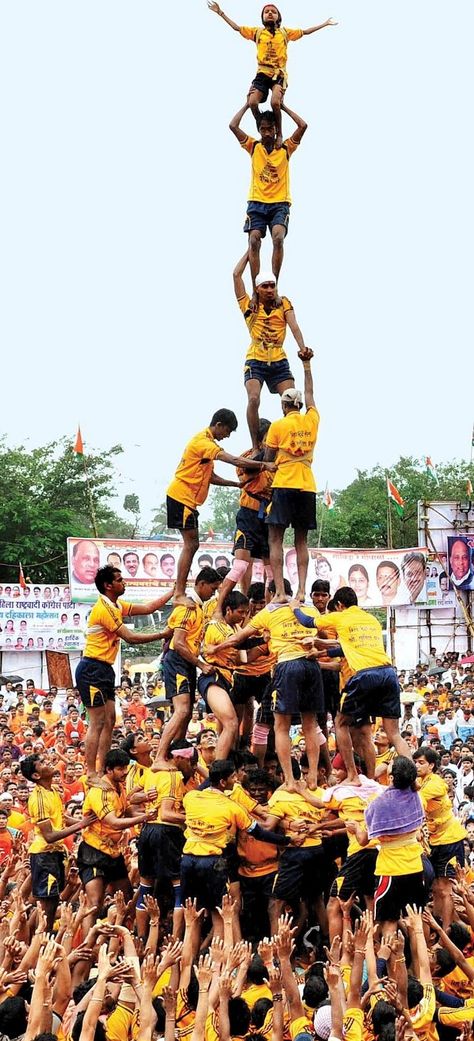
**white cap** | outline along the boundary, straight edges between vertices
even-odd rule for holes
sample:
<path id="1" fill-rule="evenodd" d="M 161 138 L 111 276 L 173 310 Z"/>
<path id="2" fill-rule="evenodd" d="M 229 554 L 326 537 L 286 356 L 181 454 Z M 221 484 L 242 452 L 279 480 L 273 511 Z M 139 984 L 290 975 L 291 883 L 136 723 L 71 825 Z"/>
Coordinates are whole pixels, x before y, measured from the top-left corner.
<path id="1" fill-rule="evenodd" d="M 255 283 L 256 288 L 266 283 L 272 283 L 276 285 L 276 278 L 272 272 L 258 272 L 260 273 L 256 276 Z"/>
<path id="2" fill-rule="evenodd" d="M 281 396 L 281 402 L 293 405 L 296 407 L 302 406 L 303 400 L 302 393 L 298 390 L 294 388 L 290 388 L 285 390 Z"/>

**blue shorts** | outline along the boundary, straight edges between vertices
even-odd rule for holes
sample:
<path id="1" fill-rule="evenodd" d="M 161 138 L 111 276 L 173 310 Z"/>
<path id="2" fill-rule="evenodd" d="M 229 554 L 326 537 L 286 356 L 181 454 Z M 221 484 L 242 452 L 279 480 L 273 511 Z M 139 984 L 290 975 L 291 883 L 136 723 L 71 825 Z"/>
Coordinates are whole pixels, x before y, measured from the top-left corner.
<path id="1" fill-rule="evenodd" d="M 265 384 L 271 393 L 278 393 L 278 387 L 283 381 L 292 380 L 294 383 L 294 378 L 289 366 L 287 358 L 272 363 L 268 363 L 256 360 L 250 359 L 246 361 L 244 369 L 244 384 L 253 379 L 257 380 L 261 385 Z"/>
<path id="2" fill-rule="evenodd" d="M 197 900 L 198 909 L 204 908 L 210 912 L 221 906 L 222 898 L 226 891 L 227 885 L 227 865 L 225 857 L 221 855 L 198 856 L 191 854 L 184 854 L 181 859 L 181 893 L 183 905 L 188 897 Z"/>
<path id="3" fill-rule="evenodd" d="M 381 717 L 391 719 L 397 719 L 401 717 L 400 696 L 400 688 L 396 672 L 392 666 L 387 665 L 360 670 L 351 677 L 341 695 L 340 711 L 343 716 L 349 717 L 350 725 L 357 727 L 366 724 L 372 718 Z"/>
<path id="4" fill-rule="evenodd" d="M 254 510 L 248 507 L 240 507 L 236 516 L 236 529 L 234 537 L 233 555 L 238 550 L 245 550 L 249 552 L 251 559 L 269 561 L 268 531 L 265 522 L 266 503 L 262 502 L 261 507 L 262 517 L 259 510 Z"/>
<path id="5" fill-rule="evenodd" d="M 210 686 L 216 686 L 222 689 L 229 695 L 233 687 L 217 669 L 215 672 L 208 674 L 201 673 L 198 680 L 197 685 L 198 692 L 205 703 L 207 709 L 210 711 L 207 700 L 207 692 Z"/>
<path id="6" fill-rule="evenodd" d="M 294 660 L 277 664 L 274 672 L 272 686 L 272 703 L 273 711 L 278 714 L 291 715 L 301 713 L 320 713 L 323 709 L 324 699 L 320 665 L 315 661 L 303 657 Z"/>
<path id="7" fill-rule="evenodd" d="M 82 703 L 88 710 L 103 707 L 107 701 L 115 701 L 115 689 L 116 681 L 114 669 L 110 664 L 98 659 L 83 657 L 77 666 L 75 676 L 76 684 Z"/>
<path id="8" fill-rule="evenodd" d="M 246 234 L 258 229 L 264 239 L 268 227 L 271 231 L 275 226 L 284 226 L 286 236 L 288 230 L 290 214 L 290 203 L 286 202 L 267 203 L 256 201 L 249 201 L 247 208 L 247 215 L 243 230 Z"/>
<path id="9" fill-rule="evenodd" d="M 465 861 L 464 840 L 461 839 L 455 842 L 441 844 L 431 847 L 429 857 L 434 872 L 435 878 L 446 877 L 453 879 L 456 877 L 456 865 L 464 866 Z"/>
<path id="10" fill-rule="evenodd" d="M 185 694 L 189 696 L 191 703 L 193 703 L 196 689 L 196 668 L 184 659 L 174 650 L 170 649 L 164 658 L 162 664 L 165 684 L 166 698 L 172 700 L 175 696 Z"/>
<path id="11" fill-rule="evenodd" d="M 30 854 L 30 867 L 33 896 L 37 899 L 49 899 L 58 901 L 65 884 L 65 854 L 58 851 L 44 852 Z"/>

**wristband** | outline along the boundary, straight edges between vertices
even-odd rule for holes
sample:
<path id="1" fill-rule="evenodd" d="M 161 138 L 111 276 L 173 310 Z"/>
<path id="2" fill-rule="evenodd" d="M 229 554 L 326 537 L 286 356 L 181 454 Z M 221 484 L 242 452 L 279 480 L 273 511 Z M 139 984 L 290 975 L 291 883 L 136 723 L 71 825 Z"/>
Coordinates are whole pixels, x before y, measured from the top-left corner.
<path id="1" fill-rule="evenodd" d="M 273 995 L 273 1002 L 282 1002 L 283 998 L 282 994 L 281 993 Z"/>

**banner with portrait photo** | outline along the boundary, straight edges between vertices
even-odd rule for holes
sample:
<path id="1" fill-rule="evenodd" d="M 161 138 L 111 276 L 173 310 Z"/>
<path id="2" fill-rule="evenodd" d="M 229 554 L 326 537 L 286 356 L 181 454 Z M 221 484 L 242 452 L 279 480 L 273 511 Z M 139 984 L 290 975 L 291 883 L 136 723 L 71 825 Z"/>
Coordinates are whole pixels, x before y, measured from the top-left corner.
<path id="1" fill-rule="evenodd" d="M 67 543 L 69 578 L 74 599 L 86 603 L 94 603 L 98 595 L 94 580 L 99 567 L 110 564 L 120 570 L 126 584 L 126 592 L 124 598 L 133 603 L 143 603 L 154 598 L 157 592 L 172 588 L 176 580 L 177 563 L 182 547 L 182 540 L 133 540 L 68 538 Z M 232 563 L 232 542 L 202 542 L 194 559 L 190 579 L 191 581 L 204 566 L 230 567 Z"/>
<path id="2" fill-rule="evenodd" d="M 337 549 L 329 548 L 311 549 L 308 573 L 308 591 L 315 579 L 329 580 L 331 596 L 342 586 L 350 586 L 357 594 L 359 606 L 366 608 L 394 607 L 404 605 L 410 605 L 417 608 L 426 607 L 427 550 L 416 547 L 412 549 Z M 285 550 L 285 566 L 293 589 L 297 587 L 296 556 L 295 550 Z"/>
<path id="3" fill-rule="evenodd" d="M 455 596 L 454 590 L 465 591 L 474 591 L 474 533 L 452 534 L 447 537 L 447 562 L 449 586 Z"/>
<path id="4" fill-rule="evenodd" d="M 23 588 L 13 582 L 0 586 L 0 651 L 60 651 L 65 652 L 83 649 L 85 642 L 85 629 L 90 607 L 71 601 L 71 586 L 59 585 L 27 585 Z"/>

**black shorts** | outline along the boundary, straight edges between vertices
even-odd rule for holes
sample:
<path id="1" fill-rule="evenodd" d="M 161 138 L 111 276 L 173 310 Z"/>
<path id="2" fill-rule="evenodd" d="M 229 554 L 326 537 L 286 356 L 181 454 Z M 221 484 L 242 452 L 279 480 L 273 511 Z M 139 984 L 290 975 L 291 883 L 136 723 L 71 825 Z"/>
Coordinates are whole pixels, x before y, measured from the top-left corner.
<path id="1" fill-rule="evenodd" d="M 340 706 L 340 713 L 349 719 L 351 725 L 357 727 L 369 722 L 371 718 L 379 717 L 393 719 L 397 719 L 401 717 L 400 694 L 400 687 L 395 669 L 388 665 L 361 670 L 351 677 L 341 695 Z"/>
<path id="2" fill-rule="evenodd" d="M 324 704 L 324 710 L 326 714 L 329 713 L 334 720 L 339 709 L 340 695 L 339 672 L 328 670 L 321 668 L 321 673 L 323 686 Z"/>
<path id="3" fill-rule="evenodd" d="M 316 714 L 323 710 L 323 691 L 320 665 L 314 660 L 302 657 L 294 660 L 277 664 L 272 678 L 272 708 L 275 713 L 289 715 L 312 712 Z"/>
<path id="4" fill-rule="evenodd" d="M 272 706 L 272 676 L 262 698 L 262 702 L 259 706 L 256 714 L 255 723 L 259 725 L 263 725 L 271 727 L 274 725 L 274 716 Z"/>
<path id="5" fill-rule="evenodd" d="M 83 704 L 88 710 L 103 707 L 107 701 L 115 701 L 116 676 L 112 665 L 98 659 L 83 657 L 76 668 L 75 678 L 77 687 Z"/>
<path id="6" fill-rule="evenodd" d="M 294 489 L 275 488 L 272 495 L 271 506 L 266 518 L 266 523 L 287 528 L 291 526 L 296 530 L 316 530 L 317 526 L 316 515 L 316 493 Z"/>
<path id="7" fill-rule="evenodd" d="M 198 692 L 205 703 L 206 707 L 209 711 L 213 711 L 208 707 L 207 696 L 207 692 L 211 686 L 216 686 L 220 688 L 228 694 L 231 694 L 232 686 L 217 669 L 215 672 L 208 674 L 201 673 L 198 680 L 197 685 Z"/>
<path id="8" fill-rule="evenodd" d="M 234 536 L 233 554 L 238 550 L 245 550 L 249 552 L 252 559 L 263 560 L 269 560 L 268 530 L 265 524 L 265 510 L 254 510 L 247 507 L 241 507 L 236 516 L 236 530 Z"/>
<path id="9" fill-rule="evenodd" d="M 123 856 L 113 857 L 90 845 L 83 840 L 79 846 L 77 856 L 77 864 L 81 880 L 84 885 L 96 878 L 103 878 L 107 884 L 121 881 L 128 878 L 127 870 Z"/>
<path id="10" fill-rule="evenodd" d="M 32 885 L 32 893 L 36 899 L 50 899 L 59 901 L 60 895 L 65 886 L 65 854 L 58 851 L 47 851 L 30 854 L 30 865 Z"/>
<path id="11" fill-rule="evenodd" d="M 273 887 L 273 898 L 278 899 L 292 901 L 297 897 L 314 896 L 319 895 L 323 890 L 325 874 L 323 870 L 324 858 L 324 853 L 322 845 L 305 848 L 285 848 L 282 854 Z"/>
<path id="12" fill-rule="evenodd" d="M 140 876 L 145 878 L 171 880 L 179 879 L 181 858 L 184 844 L 184 835 L 180 828 L 172 825 L 148 823 L 142 827 L 138 840 L 138 864 Z"/>
<path id="13" fill-rule="evenodd" d="M 271 682 L 271 674 L 270 672 L 259 675 L 249 675 L 235 671 L 234 676 L 231 698 L 233 705 L 241 705 L 246 704 L 252 697 L 260 706 L 266 693 L 266 690 L 271 697 L 271 689 L 269 689 Z"/>
<path id="14" fill-rule="evenodd" d="M 249 94 L 254 89 L 258 91 L 263 95 L 259 103 L 259 104 L 264 103 L 267 99 L 268 95 L 272 90 L 275 85 L 284 86 L 284 80 L 282 76 L 275 79 L 261 72 L 258 72 L 251 84 Z"/>
<path id="15" fill-rule="evenodd" d="M 203 908 L 212 913 L 216 907 L 221 906 L 223 897 L 226 891 L 227 883 L 227 864 L 224 856 L 196 856 L 192 854 L 183 854 L 181 861 L 181 869 L 180 873 L 181 885 L 181 895 L 183 906 L 187 897 L 197 900 L 198 909 Z"/>
<path id="16" fill-rule="evenodd" d="M 435 878 L 445 877 L 452 878 L 456 878 L 456 863 L 463 867 L 465 862 L 464 840 L 458 840 L 457 842 L 442 844 L 431 847 L 429 857 L 434 872 Z"/>
<path id="17" fill-rule="evenodd" d="M 354 891 L 360 897 L 366 896 L 373 897 L 376 883 L 374 871 L 378 853 L 377 849 L 364 849 L 349 856 L 338 873 L 331 888 L 331 897 L 339 897 L 343 900 L 347 900 Z"/>
<path id="18" fill-rule="evenodd" d="M 424 908 L 427 898 L 423 872 L 397 876 L 378 876 L 374 899 L 374 918 L 375 922 L 396 921 L 404 915 L 407 904 L 414 905 Z"/>
<path id="19" fill-rule="evenodd" d="M 246 937 L 260 939 L 270 934 L 270 925 L 268 917 L 268 909 L 269 901 L 272 896 L 276 873 L 273 871 L 268 874 L 256 877 L 249 877 L 239 874 L 242 904 L 242 919 L 243 933 Z"/>
<path id="20" fill-rule="evenodd" d="M 167 517 L 167 528 L 175 528 L 181 531 L 188 530 L 198 530 L 198 522 L 199 514 L 197 510 L 189 507 L 182 503 L 168 496 L 166 497 Z"/>
<path id="21" fill-rule="evenodd" d="M 164 658 L 162 663 L 165 686 L 166 697 L 170 700 L 179 695 L 189 695 L 191 705 L 194 701 L 194 697 L 196 689 L 196 668 L 179 655 L 176 651 L 170 649 Z"/>
<path id="22" fill-rule="evenodd" d="M 226 845 L 223 855 L 225 861 L 227 877 L 230 884 L 231 883 L 240 882 L 240 877 L 238 872 L 239 866 L 239 859 L 237 849 L 237 843 L 233 840 Z"/>

